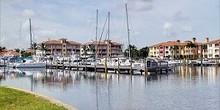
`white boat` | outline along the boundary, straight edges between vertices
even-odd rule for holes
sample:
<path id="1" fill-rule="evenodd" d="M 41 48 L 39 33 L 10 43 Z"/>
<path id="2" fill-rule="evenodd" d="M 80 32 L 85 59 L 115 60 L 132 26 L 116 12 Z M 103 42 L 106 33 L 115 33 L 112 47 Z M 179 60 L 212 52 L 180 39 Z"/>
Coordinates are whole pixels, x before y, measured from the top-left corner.
<path id="1" fill-rule="evenodd" d="M 28 61 L 21 63 L 19 63 L 14 67 L 19 68 L 46 68 L 46 63 L 42 62 L 37 62 L 33 60 L 26 60 Z"/>
<path id="2" fill-rule="evenodd" d="M 201 63 L 201 59 L 199 59 L 195 62 L 198 64 L 202 64 L 200 63 L 205 64 L 211 64 L 213 61 L 206 59 L 202 59 L 202 61 Z"/>

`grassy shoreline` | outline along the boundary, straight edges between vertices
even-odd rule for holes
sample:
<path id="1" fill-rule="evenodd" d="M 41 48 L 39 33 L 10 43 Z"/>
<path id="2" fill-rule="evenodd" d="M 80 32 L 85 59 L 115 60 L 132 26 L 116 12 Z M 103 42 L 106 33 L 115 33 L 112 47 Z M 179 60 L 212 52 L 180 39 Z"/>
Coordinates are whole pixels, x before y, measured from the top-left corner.
<path id="1" fill-rule="evenodd" d="M 0 110 L 33 110 L 66 110 L 68 109 L 62 106 L 59 106 L 50 102 L 50 101 L 36 95 L 30 94 L 23 91 L 21 91 L 14 89 L 0 86 Z"/>

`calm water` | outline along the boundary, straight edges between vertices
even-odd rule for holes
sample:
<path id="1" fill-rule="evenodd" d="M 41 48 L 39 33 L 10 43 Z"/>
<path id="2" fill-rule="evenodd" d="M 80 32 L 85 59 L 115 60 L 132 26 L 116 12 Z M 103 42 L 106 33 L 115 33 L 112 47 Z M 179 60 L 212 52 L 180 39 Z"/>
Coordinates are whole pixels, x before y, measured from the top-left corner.
<path id="1" fill-rule="evenodd" d="M 220 67 L 178 67 L 168 74 L 156 75 L 151 75 L 147 77 L 139 75 L 129 76 L 131 75 L 124 75 L 95 73 L 70 71 L 52 70 L 8 70 L 4 73 L 2 68 L 1 70 L 0 77 L 0 85 L 5 85 L 15 87 L 32 91 L 45 95 L 52 97 L 70 105 L 77 108 L 81 110 L 125 110 L 129 109 L 132 110 L 136 109 L 141 110 L 174 110 L 220 110 Z"/>

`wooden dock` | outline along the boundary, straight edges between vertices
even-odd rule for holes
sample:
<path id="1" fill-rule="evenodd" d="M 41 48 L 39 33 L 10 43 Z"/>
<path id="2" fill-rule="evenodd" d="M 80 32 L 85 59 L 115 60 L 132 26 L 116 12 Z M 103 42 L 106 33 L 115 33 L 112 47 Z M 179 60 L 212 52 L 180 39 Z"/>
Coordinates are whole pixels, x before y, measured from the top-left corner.
<path id="1" fill-rule="evenodd" d="M 103 65 L 81 65 L 65 64 L 48 64 L 47 63 L 46 68 L 51 69 L 58 69 L 69 70 L 73 70 L 77 71 L 80 70 L 85 71 L 102 72 L 109 73 L 109 72 L 113 73 L 128 74 L 137 74 L 135 73 L 143 74 L 149 72 L 157 72 L 155 73 L 162 72 L 160 73 L 164 72 L 168 72 L 168 68 L 164 66 L 165 67 L 157 67 L 149 68 L 143 69 L 145 68 L 140 69 L 132 68 L 132 71 L 130 66 L 107 66 L 107 67 Z"/>

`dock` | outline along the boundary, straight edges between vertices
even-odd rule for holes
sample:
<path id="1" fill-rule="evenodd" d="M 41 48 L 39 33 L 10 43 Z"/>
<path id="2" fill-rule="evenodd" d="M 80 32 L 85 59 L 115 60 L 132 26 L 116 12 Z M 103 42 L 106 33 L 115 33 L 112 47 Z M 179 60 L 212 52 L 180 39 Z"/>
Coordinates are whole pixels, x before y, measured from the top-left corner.
<path id="1" fill-rule="evenodd" d="M 46 68 L 51 69 L 55 69 L 72 70 L 79 71 L 79 70 L 83 71 L 98 72 L 102 72 L 107 73 L 111 72 L 112 73 L 129 74 L 134 74 L 138 73 L 142 75 L 143 74 L 147 73 L 148 72 L 153 72 L 157 73 L 160 72 L 158 73 L 166 72 L 166 74 L 169 70 L 168 66 L 162 66 L 154 67 L 142 68 L 138 69 L 136 68 L 132 68 L 132 71 L 130 66 L 112 66 L 96 65 L 82 65 L 66 64 L 48 64 L 47 63 Z"/>

